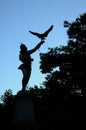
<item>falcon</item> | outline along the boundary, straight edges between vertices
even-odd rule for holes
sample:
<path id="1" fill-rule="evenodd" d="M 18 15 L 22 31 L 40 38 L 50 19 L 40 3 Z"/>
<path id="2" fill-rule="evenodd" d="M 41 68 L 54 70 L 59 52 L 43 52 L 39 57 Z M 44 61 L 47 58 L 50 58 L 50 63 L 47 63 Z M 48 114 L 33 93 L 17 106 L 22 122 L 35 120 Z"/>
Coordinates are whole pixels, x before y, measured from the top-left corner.
<path id="1" fill-rule="evenodd" d="M 29 32 L 34 35 L 41 39 L 41 41 L 44 40 L 45 40 L 45 39 L 48 35 L 50 32 L 51 30 L 52 32 L 53 26 L 52 24 L 44 33 L 41 33 L 30 31 Z"/>

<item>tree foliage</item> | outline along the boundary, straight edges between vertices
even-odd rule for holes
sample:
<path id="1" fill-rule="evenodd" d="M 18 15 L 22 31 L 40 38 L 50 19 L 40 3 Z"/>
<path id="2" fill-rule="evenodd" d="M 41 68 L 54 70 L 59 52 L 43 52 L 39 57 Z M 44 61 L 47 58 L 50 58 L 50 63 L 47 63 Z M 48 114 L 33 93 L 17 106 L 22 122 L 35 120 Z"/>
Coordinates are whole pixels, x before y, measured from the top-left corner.
<path id="1" fill-rule="evenodd" d="M 14 95 L 13 97 L 12 91 L 13 90 L 9 89 L 5 91 L 3 95 L 2 94 L 0 98 L 2 102 L 5 106 L 6 105 L 12 103 L 13 101 Z"/>
<path id="2" fill-rule="evenodd" d="M 85 13 L 81 15 L 72 22 L 64 21 L 64 27 L 68 28 L 67 29 L 68 41 L 66 46 L 62 46 L 53 48 L 49 48 L 47 53 L 41 53 L 40 56 L 40 68 L 42 73 L 46 74 L 46 79 L 44 83 L 45 87 L 48 89 L 52 90 L 52 93 L 57 92 L 57 93 L 60 92 L 59 97 L 59 99 L 61 99 L 63 94 L 65 99 L 69 99 L 71 95 L 72 97 L 75 95 L 79 97 L 84 96 L 85 98 L 86 92 L 86 80 L 85 82 L 86 76 L 86 13 Z"/>

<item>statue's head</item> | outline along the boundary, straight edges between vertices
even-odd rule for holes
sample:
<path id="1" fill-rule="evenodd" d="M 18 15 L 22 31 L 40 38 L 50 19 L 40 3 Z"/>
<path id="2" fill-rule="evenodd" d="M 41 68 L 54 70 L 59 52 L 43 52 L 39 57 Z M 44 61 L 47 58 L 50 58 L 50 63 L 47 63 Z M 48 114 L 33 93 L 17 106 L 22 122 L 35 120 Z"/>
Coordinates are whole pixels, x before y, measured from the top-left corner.
<path id="1" fill-rule="evenodd" d="M 20 52 L 23 53 L 27 51 L 27 46 L 26 48 L 25 44 L 22 43 L 20 46 Z"/>

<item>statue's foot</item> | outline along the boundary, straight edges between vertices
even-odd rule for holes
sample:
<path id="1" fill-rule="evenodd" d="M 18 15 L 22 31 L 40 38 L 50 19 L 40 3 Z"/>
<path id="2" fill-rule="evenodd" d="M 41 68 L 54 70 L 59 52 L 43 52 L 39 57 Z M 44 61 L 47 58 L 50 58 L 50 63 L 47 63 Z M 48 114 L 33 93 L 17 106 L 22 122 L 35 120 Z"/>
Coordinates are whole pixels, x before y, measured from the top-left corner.
<path id="1" fill-rule="evenodd" d="M 24 87 L 23 89 L 22 87 L 22 91 L 25 91 Z"/>

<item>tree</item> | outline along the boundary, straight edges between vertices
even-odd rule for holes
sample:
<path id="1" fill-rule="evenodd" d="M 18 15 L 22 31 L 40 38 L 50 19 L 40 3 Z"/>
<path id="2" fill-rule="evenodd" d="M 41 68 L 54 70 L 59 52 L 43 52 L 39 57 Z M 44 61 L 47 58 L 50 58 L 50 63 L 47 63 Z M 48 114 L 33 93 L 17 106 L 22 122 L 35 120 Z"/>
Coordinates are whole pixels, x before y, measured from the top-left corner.
<path id="1" fill-rule="evenodd" d="M 5 106 L 6 105 L 12 103 L 13 101 L 14 95 L 13 97 L 12 91 L 13 90 L 9 89 L 5 91 L 3 95 L 2 94 L 0 98 L 2 102 Z"/>
<path id="2" fill-rule="evenodd" d="M 68 44 L 72 49 L 74 52 L 74 61 L 73 66 L 75 73 L 75 77 L 74 77 L 76 80 L 76 85 L 81 89 L 83 97 L 84 96 L 86 95 L 86 83 L 85 79 L 86 75 L 86 13 L 85 13 L 81 15 L 77 18 L 76 18 L 75 22 L 70 23 L 66 24 L 68 28 L 67 32 L 69 39 Z M 65 24 L 64 25 L 65 27 Z"/>
<path id="3" fill-rule="evenodd" d="M 47 74 L 46 79 L 46 80 L 43 84 L 45 85 L 46 89 L 51 90 L 52 94 L 53 92 L 54 94 L 59 92 L 59 99 L 62 99 L 62 95 L 63 95 L 63 99 L 71 99 L 71 95 L 73 97 L 79 97 L 78 99 L 80 99 L 82 95 L 84 98 L 86 94 L 86 83 L 85 79 L 86 75 L 86 38 L 86 13 L 85 13 L 76 18 L 74 22 L 70 23 L 68 21 L 64 21 L 64 27 L 66 27 L 68 28 L 67 33 L 69 39 L 67 45 L 53 48 L 49 48 L 47 53 L 40 53 L 40 66 L 41 72 Z M 72 98 L 73 101 L 74 101 L 73 99 L 75 98 Z M 58 68 L 57 69 L 57 70 L 54 69 Z M 78 104 L 78 100 L 77 101 Z M 71 102 L 73 103 L 75 102 Z M 62 100 L 61 101 L 62 103 Z"/>
<path id="4" fill-rule="evenodd" d="M 1 111 L 0 116 L 1 114 L 0 119 L 3 125 L 4 124 L 5 124 L 5 127 L 7 126 L 8 129 L 11 125 L 12 119 L 13 119 L 14 111 L 14 102 L 15 104 L 14 98 L 14 94 L 13 96 L 12 91 L 13 90 L 9 89 L 5 91 L 3 95 L 2 94 L 0 98 L 2 103 L 1 102 L 0 109 L 1 109 L 0 113 Z M 4 126 L 3 126 L 3 127 L 4 127 Z"/>

